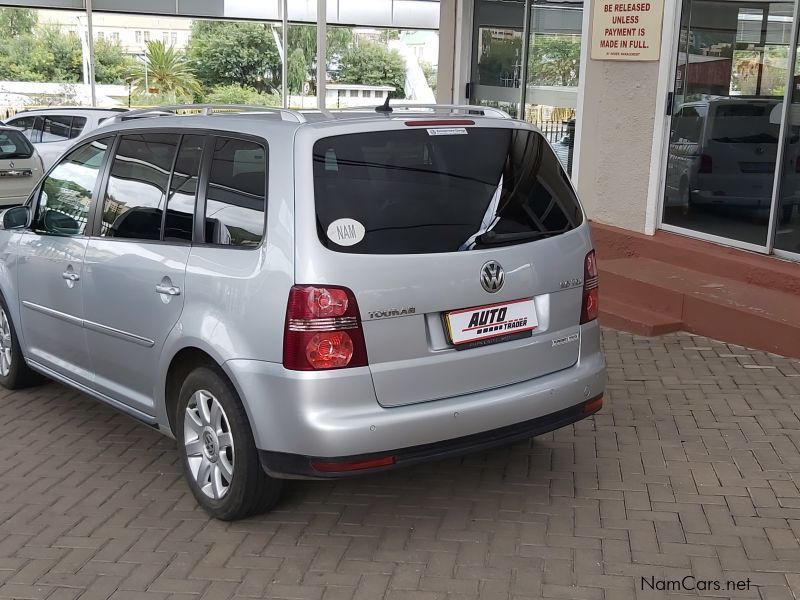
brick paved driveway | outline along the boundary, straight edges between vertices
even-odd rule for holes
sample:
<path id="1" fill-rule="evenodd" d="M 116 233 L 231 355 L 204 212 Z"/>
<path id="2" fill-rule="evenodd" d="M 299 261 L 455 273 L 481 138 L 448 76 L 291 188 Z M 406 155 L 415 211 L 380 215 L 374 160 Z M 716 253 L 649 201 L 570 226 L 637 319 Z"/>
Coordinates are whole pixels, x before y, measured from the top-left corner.
<path id="1" fill-rule="evenodd" d="M 229 524 L 209 520 L 196 506 L 181 477 L 173 442 L 77 393 L 53 385 L 0 396 L 0 598 L 280 598 L 394 600 L 553 598 L 624 599 L 676 597 L 679 593 L 641 589 L 643 576 L 657 589 L 691 574 L 699 580 L 751 582 L 749 591 L 687 591 L 685 596 L 800 598 L 800 363 L 681 334 L 651 340 L 606 330 L 605 341 L 610 378 L 606 407 L 593 419 L 513 447 L 373 477 L 337 482 L 294 482 L 278 510 L 261 518 Z"/>

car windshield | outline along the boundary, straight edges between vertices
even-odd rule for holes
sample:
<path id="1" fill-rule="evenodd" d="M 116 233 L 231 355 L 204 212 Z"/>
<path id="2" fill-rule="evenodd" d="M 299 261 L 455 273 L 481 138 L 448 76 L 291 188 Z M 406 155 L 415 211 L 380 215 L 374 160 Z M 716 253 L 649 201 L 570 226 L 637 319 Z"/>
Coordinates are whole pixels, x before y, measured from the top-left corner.
<path id="1" fill-rule="evenodd" d="M 454 127 L 362 133 L 328 137 L 316 141 L 313 152 L 315 197 L 319 240 L 329 249 L 341 252 L 369 254 L 398 254 L 454 252 L 525 243 L 562 234 L 578 226 L 584 216 L 567 176 L 553 151 L 541 134 L 529 129 Z"/>
<path id="2" fill-rule="evenodd" d="M 18 131 L 14 130 L 2 130 L 0 133 L 0 159 L 26 158 L 30 158 L 33 153 L 33 148 L 30 143 L 24 135 Z"/>

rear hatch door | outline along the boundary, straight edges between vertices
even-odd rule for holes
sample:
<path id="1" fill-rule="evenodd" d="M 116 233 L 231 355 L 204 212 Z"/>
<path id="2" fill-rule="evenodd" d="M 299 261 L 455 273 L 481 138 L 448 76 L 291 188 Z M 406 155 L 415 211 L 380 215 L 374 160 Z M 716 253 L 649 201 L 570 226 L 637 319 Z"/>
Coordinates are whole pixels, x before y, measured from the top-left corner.
<path id="1" fill-rule="evenodd" d="M 0 130 L 0 199 L 13 198 L 20 198 L 28 195 L 34 186 L 42 176 L 42 164 L 32 145 L 21 132 L 9 128 Z"/>
<path id="2" fill-rule="evenodd" d="M 316 139 L 297 138 L 296 283 L 343 285 L 353 290 L 361 313 L 370 368 L 378 401 L 383 406 L 397 406 L 468 394 L 528 380 L 573 366 L 577 362 L 584 257 L 592 247 L 582 212 L 569 181 L 550 146 L 538 132 L 519 123 L 477 118 L 474 124 L 412 123 L 401 120 L 319 127 Z"/>

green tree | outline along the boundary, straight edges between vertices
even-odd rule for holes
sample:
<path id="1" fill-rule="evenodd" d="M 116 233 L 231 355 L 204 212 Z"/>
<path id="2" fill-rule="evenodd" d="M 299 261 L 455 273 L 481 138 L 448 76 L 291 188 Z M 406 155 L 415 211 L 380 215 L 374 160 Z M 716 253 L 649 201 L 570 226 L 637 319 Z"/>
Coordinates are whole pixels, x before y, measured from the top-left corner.
<path id="1" fill-rule="evenodd" d="M 104 84 L 122 84 L 142 68 L 131 55 L 126 54 L 119 42 L 102 39 L 97 39 L 94 44 L 95 66 L 95 78 L 97 83 Z"/>
<path id="2" fill-rule="evenodd" d="M 303 80 L 309 80 L 316 83 L 316 55 L 317 47 L 316 43 L 317 29 L 315 25 L 289 25 L 287 46 L 289 50 L 290 64 L 291 69 L 291 58 L 299 48 L 303 53 L 305 75 Z M 326 52 L 328 65 L 334 65 L 339 63 L 343 54 L 349 50 L 353 43 L 353 34 L 351 29 L 346 27 L 327 27 L 327 48 Z M 290 77 L 290 89 L 293 82 Z M 298 60 L 300 55 L 296 54 Z"/>
<path id="3" fill-rule="evenodd" d="M 423 72 L 427 82 L 432 91 L 436 92 L 437 86 L 438 72 L 436 68 L 430 64 L 421 60 L 419 64 Z"/>
<path id="4" fill-rule="evenodd" d="M 201 89 L 197 79 L 184 53 L 157 40 L 147 42 L 145 63 L 134 83 L 138 90 L 172 97 L 176 101 L 180 98 L 192 97 L 200 93 Z"/>
<path id="5" fill-rule="evenodd" d="M 199 80 L 204 86 L 211 87 L 218 85 L 237 83 L 254 88 L 259 91 L 271 91 L 280 87 L 281 64 L 277 46 L 270 25 L 254 23 L 207 21 L 198 21 L 193 23 L 191 36 L 187 50 L 187 56 Z"/>
<path id="6" fill-rule="evenodd" d="M 227 84 L 214 87 L 204 100 L 209 103 L 220 104 L 231 104 L 265 106 L 280 106 L 282 102 L 282 98 L 276 93 L 266 93 L 257 91 L 255 88 L 238 84 Z"/>
<path id="7" fill-rule="evenodd" d="M 349 83 L 372 85 L 389 85 L 394 87 L 395 91 L 390 93 L 390 97 L 404 97 L 405 73 L 405 61 L 399 53 L 384 46 L 373 42 L 363 42 L 356 47 L 352 47 L 345 52 L 341 58 L 338 80 L 342 82 Z"/>
<path id="8" fill-rule="evenodd" d="M 530 49 L 528 82 L 533 85 L 552 86 L 577 86 L 580 60 L 580 42 L 571 38 L 552 35 L 536 35 Z"/>
<path id="9" fill-rule="evenodd" d="M 289 92 L 295 94 L 302 94 L 305 82 L 308 78 L 308 68 L 306 58 L 304 54 L 303 49 L 298 47 L 292 50 L 289 55 L 287 69 L 287 77 Z"/>
<path id="10" fill-rule="evenodd" d="M 30 35 L 39 20 L 36 11 L 32 9 L 10 8 L 0 9 L 0 34 L 5 39 L 22 35 Z"/>

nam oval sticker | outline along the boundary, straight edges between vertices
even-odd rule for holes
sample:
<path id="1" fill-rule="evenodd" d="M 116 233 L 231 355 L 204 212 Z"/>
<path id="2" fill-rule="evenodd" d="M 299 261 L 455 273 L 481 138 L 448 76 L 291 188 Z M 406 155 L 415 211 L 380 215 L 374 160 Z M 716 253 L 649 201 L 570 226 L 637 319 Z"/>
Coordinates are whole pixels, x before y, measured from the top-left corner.
<path id="1" fill-rule="evenodd" d="M 327 237 L 333 242 L 341 246 L 352 246 L 362 241 L 365 235 L 365 226 L 356 220 L 348 218 L 334 220 L 327 229 Z"/>

